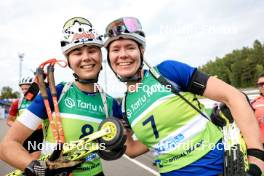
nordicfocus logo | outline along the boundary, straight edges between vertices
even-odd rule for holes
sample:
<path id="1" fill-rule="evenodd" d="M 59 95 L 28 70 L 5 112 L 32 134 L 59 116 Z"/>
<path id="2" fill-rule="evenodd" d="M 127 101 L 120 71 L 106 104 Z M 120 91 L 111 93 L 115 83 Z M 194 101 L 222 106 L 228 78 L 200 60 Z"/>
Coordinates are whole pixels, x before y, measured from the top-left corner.
<path id="1" fill-rule="evenodd" d="M 68 108 L 72 108 L 75 107 L 76 104 L 74 100 L 70 98 L 66 98 L 65 100 L 65 104 Z"/>

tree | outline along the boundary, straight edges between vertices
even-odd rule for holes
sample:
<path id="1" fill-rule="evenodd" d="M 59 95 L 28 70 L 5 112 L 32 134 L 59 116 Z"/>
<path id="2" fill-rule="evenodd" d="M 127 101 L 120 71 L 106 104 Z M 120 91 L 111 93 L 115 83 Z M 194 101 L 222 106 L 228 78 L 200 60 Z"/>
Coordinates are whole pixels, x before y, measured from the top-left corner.
<path id="1" fill-rule="evenodd" d="M 256 72 L 254 78 L 255 82 L 256 82 L 260 74 L 264 73 L 264 70 L 263 65 L 257 64 L 255 68 L 256 70 Z"/>
<path id="2" fill-rule="evenodd" d="M 264 46 L 259 40 L 255 40 L 252 47 L 243 47 L 240 49 L 236 49 L 231 52 L 227 54 L 222 58 L 216 57 L 215 61 L 211 61 L 207 62 L 204 66 L 199 67 L 200 70 L 210 75 L 217 75 L 221 79 L 226 82 L 238 88 L 255 87 L 256 80 L 259 74 L 264 71 Z"/>
<path id="3" fill-rule="evenodd" d="M 16 98 L 20 97 L 20 93 L 16 91 L 14 93 L 12 88 L 8 86 L 4 86 L 1 91 L 1 97 L 0 95 L 1 99 Z"/>

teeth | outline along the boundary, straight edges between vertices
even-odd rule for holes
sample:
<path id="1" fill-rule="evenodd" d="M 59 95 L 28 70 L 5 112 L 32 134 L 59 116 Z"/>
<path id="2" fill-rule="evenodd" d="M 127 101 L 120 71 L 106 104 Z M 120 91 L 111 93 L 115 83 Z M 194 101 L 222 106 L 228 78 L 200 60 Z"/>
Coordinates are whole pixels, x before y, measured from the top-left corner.
<path id="1" fill-rule="evenodd" d="M 132 64 L 129 62 L 122 62 L 118 64 L 121 66 L 126 66 Z"/>
<path id="2" fill-rule="evenodd" d="M 94 66 L 92 65 L 84 65 L 82 66 L 81 67 L 81 68 L 88 69 L 92 68 Z"/>

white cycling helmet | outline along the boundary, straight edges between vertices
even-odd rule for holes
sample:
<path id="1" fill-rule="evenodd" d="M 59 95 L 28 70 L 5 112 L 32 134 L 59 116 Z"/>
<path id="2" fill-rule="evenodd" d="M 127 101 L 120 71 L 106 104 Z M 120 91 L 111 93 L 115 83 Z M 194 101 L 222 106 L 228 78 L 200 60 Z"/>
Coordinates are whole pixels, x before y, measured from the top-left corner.
<path id="1" fill-rule="evenodd" d="M 106 28 L 105 34 L 106 40 L 104 43 L 104 47 L 107 48 L 108 48 L 108 46 L 111 42 L 121 38 L 125 38 L 134 40 L 140 44 L 145 48 L 146 43 L 145 39 L 145 35 L 142 29 L 142 28 L 141 24 L 137 18 L 133 17 L 122 17 L 110 23 Z"/>
<path id="2" fill-rule="evenodd" d="M 102 37 L 96 32 L 92 25 L 90 21 L 84 18 L 80 17 L 74 17 L 65 22 L 65 23 L 63 27 L 63 31 L 62 32 L 63 36 L 61 40 L 61 47 L 64 55 L 67 56 L 68 53 L 74 49 L 80 47 L 84 45 L 93 45 L 97 46 L 101 48 L 103 45 Z"/>
<path id="3" fill-rule="evenodd" d="M 19 82 L 19 86 L 27 84 L 32 84 L 34 80 L 34 79 L 35 78 L 31 77 L 27 76 L 29 77 L 23 77 Z"/>

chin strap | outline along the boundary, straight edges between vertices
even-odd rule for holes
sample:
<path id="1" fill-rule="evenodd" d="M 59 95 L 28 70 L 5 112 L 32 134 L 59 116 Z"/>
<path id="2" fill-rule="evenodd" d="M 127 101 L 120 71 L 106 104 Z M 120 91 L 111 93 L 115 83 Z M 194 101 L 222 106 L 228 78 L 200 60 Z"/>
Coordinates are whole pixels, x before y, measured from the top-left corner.
<path id="1" fill-rule="evenodd" d="M 75 81 L 77 81 L 83 84 L 88 84 L 97 83 L 98 81 L 99 72 L 96 77 L 97 78 L 91 79 L 80 79 L 78 75 L 75 73 L 73 73 L 73 75 L 75 79 Z"/>
<path id="2" fill-rule="evenodd" d="M 115 74 L 121 82 L 139 82 L 137 81 L 141 80 L 141 71 L 142 67 L 140 66 L 138 70 L 135 75 L 134 75 L 131 77 L 120 77 L 119 75 Z"/>

